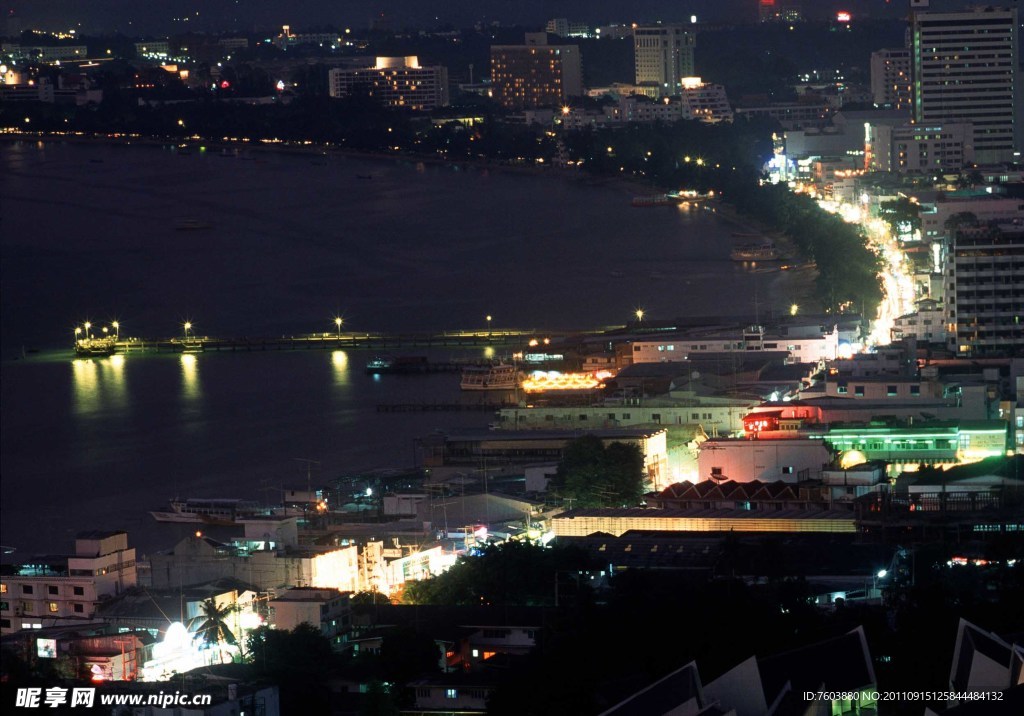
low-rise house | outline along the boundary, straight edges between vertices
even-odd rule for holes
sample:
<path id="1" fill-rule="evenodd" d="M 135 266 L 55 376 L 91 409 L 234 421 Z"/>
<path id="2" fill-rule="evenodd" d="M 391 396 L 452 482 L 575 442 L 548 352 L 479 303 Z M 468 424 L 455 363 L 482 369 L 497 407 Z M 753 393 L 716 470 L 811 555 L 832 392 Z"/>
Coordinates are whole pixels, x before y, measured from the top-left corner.
<path id="1" fill-rule="evenodd" d="M 301 624 L 307 624 L 319 630 L 322 635 L 330 641 L 333 648 L 341 649 L 345 648 L 348 633 L 351 627 L 351 615 L 350 594 L 333 589 L 322 589 L 307 587 L 294 587 L 278 593 L 267 602 L 269 625 L 273 628 L 283 630 L 293 630 Z"/>

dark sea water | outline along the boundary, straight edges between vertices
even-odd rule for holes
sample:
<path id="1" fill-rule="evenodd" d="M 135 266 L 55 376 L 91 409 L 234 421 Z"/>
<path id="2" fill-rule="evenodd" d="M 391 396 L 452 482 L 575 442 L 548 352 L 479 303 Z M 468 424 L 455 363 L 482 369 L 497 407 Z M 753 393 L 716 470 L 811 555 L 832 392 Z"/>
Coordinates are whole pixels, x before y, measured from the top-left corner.
<path id="1" fill-rule="evenodd" d="M 372 379 L 363 372 L 367 354 L 323 351 L 182 356 L 152 355 L 73 361 L 69 349 L 75 324 L 120 321 L 122 336 L 171 336 L 189 319 L 200 336 L 263 336 L 332 331 L 337 313 L 351 330 L 394 331 L 481 328 L 490 313 L 494 328 L 587 328 L 626 322 L 639 306 L 651 317 L 752 314 L 756 298 L 761 313 L 788 305 L 791 298 L 777 276 L 754 276 L 727 259 L 734 229 L 704 210 L 632 209 L 628 189 L 568 179 L 396 162 L 259 153 L 236 157 L 195 150 L 186 156 L 162 147 L 0 143 L 0 253 L 2 353 L 0 543 L 24 552 L 65 551 L 80 529 L 126 528 L 143 551 L 170 546 L 179 528 L 155 525 L 145 511 L 164 507 L 168 498 L 210 496 L 267 499 L 267 486 L 305 484 L 305 467 L 294 458 L 316 459 L 321 480 L 372 468 L 412 465 L 414 439 L 441 428 L 487 425 L 490 413 L 389 414 L 375 412 L 377 403 L 459 400 L 457 374 Z M 208 230 L 180 231 L 174 225 L 185 218 L 209 224 Z"/>

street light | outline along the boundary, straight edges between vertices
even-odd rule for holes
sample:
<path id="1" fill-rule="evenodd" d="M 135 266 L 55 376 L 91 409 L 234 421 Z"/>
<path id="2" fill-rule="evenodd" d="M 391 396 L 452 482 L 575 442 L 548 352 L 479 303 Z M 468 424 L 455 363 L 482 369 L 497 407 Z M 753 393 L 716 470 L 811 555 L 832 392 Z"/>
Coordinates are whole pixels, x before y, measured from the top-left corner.
<path id="1" fill-rule="evenodd" d="M 86 339 L 90 339 L 91 337 L 90 330 L 92 325 L 91 322 L 87 321 L 84 324 Z"/>
<path id="2" fill-rule="evenodd" d="M 642 308 L 638 308 L 635 312 L 635 316 L 636 316 L 638 322 L 642 322 L 643 317 L 645 312 Z"/>
<path id="3" fill-rule="evenodd" d="M 79 341 L 79 336 L 80 336 L 82 332 L 82 328 L 77 326 L 74 329 L 75 342 L 76 346 Z"/>
<path id="4" fill-rule="evenodd" d="M 491 335 L 491 326 L 492 316 L 487 314 L 486 318 L 488 331 L 488 335 Z"/>
<path id="5" fill-rule="evenodd" d="M 186 342 L 188 340 L 189 334 L 192 328 L 192 324 L 190 321 L 186 321 L 183 325 L 185 338 Z"/>
<path id="6" fill-rule="evenodd" d="M 792 316 L 796 316 L 798 312 L 799 307 L 798 304 L 793 303 L 790 307 L 790 315 Z"/>
<path id="7" fill-rule="evenodd" d="M 334 322 L 337 328 L 338 338 L 341 339 L 341 328 L 344 320 L 340 317 L 335 317 Z"/>
<path id="8" fill-rule="evenodd" d="M 109 331 L 108 327 L 104 326 L 102 329 L 105 338 L 108 336 L 109 332 Z"/>
<path id="9" fill-rule="evenodd" d="M 112 322 L 112 327 L 114 328 L 115 334 L 115 339 L 119 339 L 119 322 L 115 320 L 115 321 Z"/>

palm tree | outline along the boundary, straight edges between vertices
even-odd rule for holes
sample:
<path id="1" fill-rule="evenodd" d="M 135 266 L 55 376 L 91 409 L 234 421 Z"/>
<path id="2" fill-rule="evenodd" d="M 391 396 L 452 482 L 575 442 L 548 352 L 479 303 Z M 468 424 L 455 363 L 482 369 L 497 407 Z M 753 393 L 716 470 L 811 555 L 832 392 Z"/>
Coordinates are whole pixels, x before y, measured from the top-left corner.
<path id="1" fill-rule="evenodd" d="M 195 626 L 195 636 L 202 639 L 205 644 L 210 647 L 216 647 L 224 642 L 237 647 L 237 641 L 227 624 L 227 618 L 232 614 L 240 610 L 237 604 L 230 604 L 223 607 L 217 604 L 214 598 L 208 598 L 200 604 L 200 614 L 190 620 L 188 625 L 190 629 Z"/>

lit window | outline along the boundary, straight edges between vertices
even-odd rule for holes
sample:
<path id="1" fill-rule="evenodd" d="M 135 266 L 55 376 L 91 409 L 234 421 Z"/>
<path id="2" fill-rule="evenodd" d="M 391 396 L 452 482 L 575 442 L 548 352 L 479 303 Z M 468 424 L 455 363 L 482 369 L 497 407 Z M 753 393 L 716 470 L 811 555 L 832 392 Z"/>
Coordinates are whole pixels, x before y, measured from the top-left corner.
<path id="1" fill-rule="evenodd" d="M 48 607 L 50 613 L 55 613 L 59 611 L 59 607 L 57 602 L 49 602 Z"/>
<path id="2" fill-rule="evenodd" d="M 454 699 L 458 698 L 458 690 L 454 688 L 447 688 L 446 691 L 446 698 L 450 699 Z"/>

